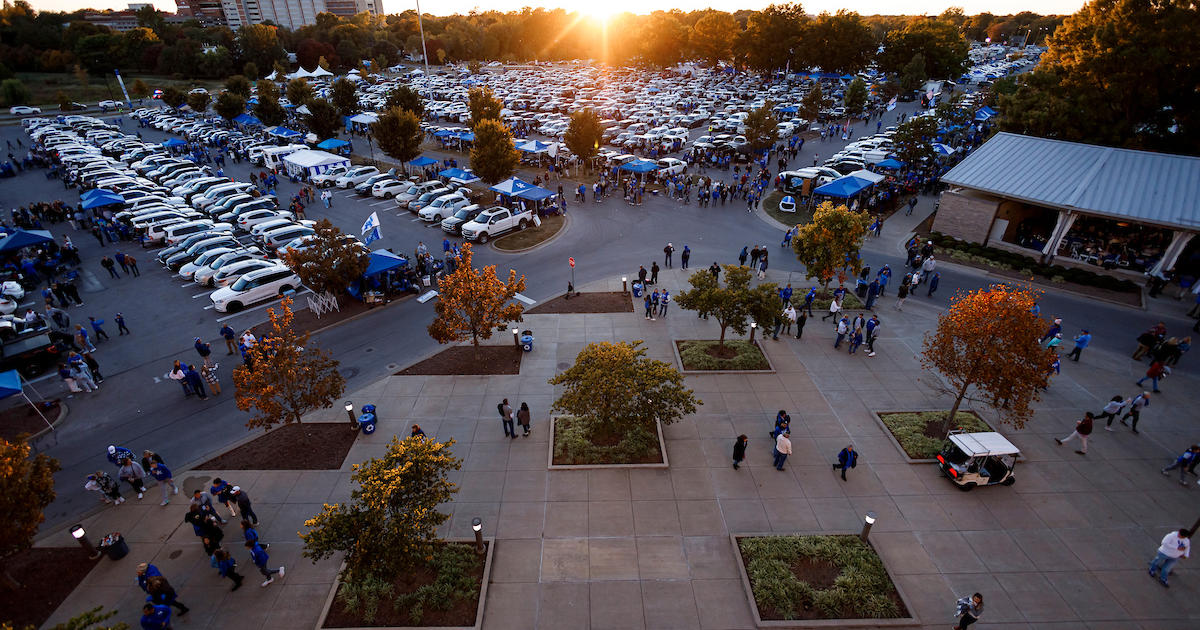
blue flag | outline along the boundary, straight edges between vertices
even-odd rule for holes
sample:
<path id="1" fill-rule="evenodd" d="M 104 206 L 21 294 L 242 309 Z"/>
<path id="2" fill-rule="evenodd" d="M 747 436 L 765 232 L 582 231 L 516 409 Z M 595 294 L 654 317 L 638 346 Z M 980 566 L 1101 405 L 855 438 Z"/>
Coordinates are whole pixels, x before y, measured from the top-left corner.
<path id="1" fill-rule="evenodd" d="M 377 213 L 373 212 L 365 221 L 362 227 L 361 233 L 365 235 L 373 230 L 377 230 L 380 225 Z"/>
<path id="2" fill-rule="evenodd" d="M 370 232 L 365 234 L 364 239 L 364 244 L 368 245 L 372 242 L 381 238 L 380 230 L 379 227 L 374 227 Z"/>

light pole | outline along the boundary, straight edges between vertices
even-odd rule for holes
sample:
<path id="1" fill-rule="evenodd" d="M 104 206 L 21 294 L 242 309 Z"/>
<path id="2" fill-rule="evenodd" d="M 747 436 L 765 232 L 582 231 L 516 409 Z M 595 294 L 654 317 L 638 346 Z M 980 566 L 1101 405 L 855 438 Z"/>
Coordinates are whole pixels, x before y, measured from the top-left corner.
<path id="1" fill-rule="evenodd" d="M 70 530 L 71 534 L 81 546 L 89 555 L 90 559 L 95 559 L 99 557 L 100 553 L 90 542 L 86 536 L 86 532 L 81 524 L 75 524 Z"/>
<path id="2" fill-rule="evenodd" d="M 519 334 L 519 329 L 515 328 L 511 328 L 511 332 L 513 336 L 515 346 L 520 347 Z"/>
<path id="3" fill-rule="evenodd" d="M 482 531 L 482 523 L 481 518 L 477 517 L 472 519 L 471 527 L 474 533 L 477 554 L 483 554 L 485 550 L 484 545 Z"/>
<path id="4" fill-rule="evenodd" d="M 865 543 L 867 540 L 871 529 L 876 519 L 876 513 L 872 511 L 868 511 L 864 518 L 864 524 L 862 530 L 859 535 L 860 539 Z"/>
<path id="5" fill-rule="evenodd" d="M 622 292 L 627 294 L 628 290 L 628 282 L 627 284 L 628 279 L 625 275 L 621 279 L 623 287 Z"/>
<path id="6" fill-rule="evenodd" d="M 353 429 L 356 430 L 358 429 L 358 422 L 354 414 L 354 406 L 352 402 L 348 400 L 344 403 L 344 407 L 348 415 L 351 424 Z"/>
<path id="7" fill-rule="evenodd" d="M 751 332 L 750 333 L 749 341 L 753 344 L 756 329 L 758 324 L 755 322 L 751 322 L 750 325 Z"/>
<path id="8" fill-rule="evenodd" d="M 419 0 L 416 0 L 416 5 L 419 28 L 422 46 L 423 58 L 425 73 L 424 82 L 427 87 L 427 97 L 432 100 L 432 89 L 429 80 L 429 73 L 428 54 L 425 40 L 423 32 L 423 26 L 422 13 L 420 9 Z"/>

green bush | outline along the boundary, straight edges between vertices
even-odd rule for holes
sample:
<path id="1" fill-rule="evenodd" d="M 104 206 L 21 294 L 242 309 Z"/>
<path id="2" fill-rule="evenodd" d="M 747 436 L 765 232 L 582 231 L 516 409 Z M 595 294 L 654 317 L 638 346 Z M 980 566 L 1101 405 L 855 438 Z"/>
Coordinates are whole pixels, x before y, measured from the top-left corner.
<path id="1" fill-rule="evenodd" d="M 843 298 L 842 305 L 843 311 L 861 309 L 864 307 L 863 303 L 853 291 L 855 281 L 851 280 L 846 293 Z M 833 290 L 828 291 L 819 290 L 813 301 L 813 307 L 814 313 L 819 311 L 826 313 L 833 298 Z M 807 292 L 805 291 L 793 296 L 792 303 L 798 306 L 803 303 L 804 296 Z"/>
<path id="2" fill-rule="evenodd" d="M 412 592 L 398 596 L 395 602 L 396 610 L 408 610 L 410 619 L 415 625 L 420 625 L 425 609 L 442 611 L 449 610 L 461 601 L 473 601 L 478 599 L 480 586 L 474 573 L 484 561 L 470 544 L 444 544 L 434 554 L 431 566 L 436 568 L 437 576 L 433 583 L 424 585 Z"/>
<path id="3" fill-rule="evenodd" d="M 934 411 L 879 414 L 882 421 L 910 457 L 916 459 L 934 458 L 939 452 L 945 441 L 943 437 L 932 438 L 925 435 L 925 427 L 932 422 L 942 423 L 948 411 Z M 969 432 L 987 432 L 993 430 L 989 425 L 972 412 L 958 411 L 953 426 L 962 428 Z"/>
<path id="4" fill-rule="evenodd" d="M 4 104 L 8 106 L 24 105 L 27 104 L 31 97 L 30 90 L 19 79 L 11 78 L 0 81 L 0 96 L 3 96 Z"/>
<path id="5" fill-rule="evenodd" d="M 1136 283 L 1108 275 L 1060 265 L 1043 265 L 1026 256 L 1013 252 L 986 247 L 973 243 L 961 242 L 937 233 L 932 233 L 930 239 L 952 259 L 966 261 L 976 264 L 1009 270 L 1024 275 L 1036 275 L 1055 283 L 1066 282 L 1120 292 L 1139 292 L 1140 288 Z"/>
<path id="6" fill-rule="evenodd" d="M 678 347 L 682 363 L 685 370 L 768 370 L 770 366 L 762 352 L 755 344 L 741 340 L 725 340 L 725 347 L 734 349 L 737 353 L 734 357 L 727 359 L 719 359 L 708 354 L 708 350 L 717 346 L 719 341 L 714 340 L 696 341 L 680 341 Z"/>
<path id="7" fill-rule="evenodd" d="M 894 586 L 875 550 L 854 536 L 844 535 L 812 535 L 806 536 L 752 537 L 739 539 L 738 544 L 745 561 L 753 595 L 760 612 L 773 611 L 772 619 L 834 619 L 895 618 L 903 615 Z M 800 580 L 793 569 L 797 561 L 805 558 L 832 564 L 840 573 L 831 586 L 810 584 Z"/>
<path id="8" fill-rule="evenodd" d="M 625 433 L 620 442 L 612 445 L 599 445 L 590 440 L 587 424 L 572 417 L 559 417 L 555 422 L 554 436 L 554 463 L 560 465 L 615 464 L 662 463 L 662 458 L 657 431 L 654 426 L 638 427 Z"/>

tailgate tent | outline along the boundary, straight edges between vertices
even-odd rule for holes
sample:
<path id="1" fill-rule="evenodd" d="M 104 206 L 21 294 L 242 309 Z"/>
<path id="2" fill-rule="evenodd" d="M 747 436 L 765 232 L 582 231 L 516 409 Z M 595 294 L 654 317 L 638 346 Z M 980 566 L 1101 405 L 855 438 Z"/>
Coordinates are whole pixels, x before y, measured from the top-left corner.
<path id="1" fill-rule="evenodd" d="M 233 118 L 233 122 L 245 125 L 262 125 L 261 121 L 255 117 L 247 113 L 243 113 Z"/>
<path id="2" fill-rule="evenodd" d="M 410 161 L 409 164 L 415 167 L 423 167 L 431 165 L 438 164 L 439 162 L 438 160 L 424 156 L 420 156 Z"/>
<path id="3" fill-rule="evenodd" d="M 657 163 L 646 160 L 636 159 L 620 166 L 619 169 L 636 173 L 644 173 L 653 171 L 658 169 L 659 167 Z"/>
<path id="4" fill-rule="evenodd" d="M 21 395 L 46 423 L 52 431 L 54 427 L 42 412 L 40 408 L 29 399 L 28 395 L 24 393 L 23 389 L 22 378 L 16 369 L 0 373 L 0 399 L 7 398 L 14 395 Z"/>
<path id="5" fill-rule="evenodd" d="M 822 195 L 840 198 L 848 198 L 853 197 L 873 185 L 873 182 L 851 175 L 847 175 L 817 188 L 813 192 L 814 195 Z"/>
<path id="6" fill-rule="evenodd" d="M 371 276 L 402 267 L 407 264 L 407 260 L 403 257 L 386 250 L 375 250 L 370 253 L 369 258 L 369 264 L 363 276 Z"/>
<path id="7" fill-rule="evenodd" d="M 881 174 L 875 173 L 864 169 L 860 169 L 849 174 L 851 176 L 871 182 L 873 184 L 879 183 L 885 180 L 886 176 Z"/>
<path id="8" fill-rule="evenodd" d="M 348 146 L 349 142 L 340 139 L 330 138 L 317 144 L 317 148 L 324 150 L 335 150 Z"/>
<path id="9" fill-rule="evenodd" d="M 535 187 L 534 185 L 514 177 L 489 188 L 489 190 L 499 193 L 506 196 L 519 196 L 520 193 Z"/>
<path id="10" fill-rule="evenodd" d="M 304 177 L 308 177 L 326 172 L 335 166 L 350 164 L 350 159 L 321 151 L 303 149 L 294 152 L 284 157 L 283 162 L 288 173 Z"/>
<path id="11" fill-rule="evenodd" d="M 53 241 L 54 240 L 50 232 L 41 230 L 16 230 L 0 239 L 0 253 L 8 252 L 22 249 L 22 248 Z"/>

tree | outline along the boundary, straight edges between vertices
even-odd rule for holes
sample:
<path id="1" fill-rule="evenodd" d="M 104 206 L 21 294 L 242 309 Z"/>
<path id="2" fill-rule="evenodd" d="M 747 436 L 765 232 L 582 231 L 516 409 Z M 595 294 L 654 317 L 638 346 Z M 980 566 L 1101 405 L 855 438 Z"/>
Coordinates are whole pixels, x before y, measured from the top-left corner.
<path id="1" fill-rule="evenodd" d="M 1200 57 L 1200 40 L 1197 26 L 1200 22 L 1200 6 L 1180 0 L 1093 0 L 1065 20 L 1048 41 L 1049 48 L 1034 71 L 1025 75 L 1020 88 L 1014 96 L 999 98 L 1002 130 L 1066 140 L 1159 151 L 1181 152 L 1194 155 L 1200 152 L 1200 95 L 1195 88 L 1200 84 L 1200 67 L 1191 61 Z"/>
<path id="2" fill-rule="evenodd" d="M 447 472 L 461 469 L 461 461 L 449 452 L 455 441 L 441 442 L 419 436 L 401 440 L 394 435 L 383 456 L 354 466 L 351 480 L 358 485 L 347 503 L 326 504 L 321 512 L 304 523 L 309 530 L 300 534 L 304 556 L 315 562 L 343 552 L 345 567 L 339 577 L 345 583 L 361 585 L 373 578 L 387 584 L 406 571 L 426 564 L 438 539 L 436 531 L 450 516 L 438 509 L 449 503 L 458 487 L 448 479 Z"/>
<path id="3" fill-rule="evenodd" d="M 44 510 L 55 498 L 53 474 L 61 469 L 58 461 L 42 453 L 30 458 L 31 446 L 22 440 L 15 442 L 0 439 L 0 514 L 4 514 L 4 526 L 0 528 L 0 561 L 4 561 L 3 578 L 8 587 L 18 589 L 22 586 L 8 571 L 7 560 L 16 554 L 29 548 L 40 524 L 44 521 Z"/>
<path id="4" fill-rule="evenodd" d="M 584 423 L 593 439 L 619 437 L 639 428 L 653 427 L 656 422 L 666 426 L 696 412 L 698 405 L 703 404 L 685 384 L 683 377 L 673 365 L 647 357 L 641 341 L 613 343 L 609 342 L 591 343 L 580 352 L 574 365 L 549 380 L 549 384 L 563 387 L 563 392 L 552 405 L 552 411 L 568 414 Z"/>
<path id="5" fill-rule="evenodd" d="M 255 81 L 259 80 L 259 68 L 257 64 L 252 61 L 249 61 L 244 64 L 242 74 L 250 80 Z"/>
<path id="6" fill-rule="evenodd" d="M 419 119 L 424 115 L 424 107 L 422 99 L 418 93 L 407 85 L 403 85 L 389 93 L 386 102 L 386 108 L 390 109 L 396 107 L 413 112 Z"/>
<path id="7" fill-rule="evenodd" d="M 822 13 L 807 30 L 804 37 L 805 49 L 805 57 L 811 66 L 818 67 L 823 71 L 841 74 L 855 73 L 864 69 L 870 64 L 878 47 L 878 43 L 870 27 L 859 14 L 842 9 L 833 15 Z"/>
<path id="8" fill-rule="evenodd" d="M 473 171 L 484 182 L 493 185 L 509 177 L 515 172 L 520 156 L 514 146 L 511 131 L 499 120 L 485 120 L 476 124 L 474 131 L 475 139 L 470 152 L 470 164 Z"/>
<path id="9" fill-rule="evenodd" d="M 898 126 L 896 133 L 893 138 L 897 157 L 911 167 L 915 168 L 926 160 L 934 159 L 936 155 L 932 144 L 939 127 L 938 119 L 933 116 L 914 116 Z"/>
<path id="10" fill-rule="evenodd" d="M 264 96 L 260 93 L 257 98 L 258 100 L 254 107 L 255 116 L 265 125 L 270 126 L 279 125 L 286 121 L 287 115 L 285 110 L 276 98 L 269 96 Z"/>
<path id="11" fill-rule="evenodd" d="M 778 138 L 778 121 L 771 111 L 773 104 L 768 101 L 761 107 L 749 112 L 744 124 L 747 145 L 752 154 L 758 155 L 773 147 Z"/>
<path id="12" fill-rule="evenodd" d="M 189 107 L 196 113 L 201 114 L 207 110 L 211 97 L 207 92 L 194 92 L 187 95 L 187 102 Z"/>
<path id="13" fill-rule="evenodd" d="M 235 75 L 226 79 L 224 83 L 225 90 L 240 96 L 244 99 L 249 99 L 251 92 L 251 85 L 249 80 L 243 75 Z"/>
<path id="14" fill-rule="evenodd" d="M 681 292 L 676 297 L 676 301 L 680 308 L 697 311 L 700 315 L 709 316 L 715 319 L 720 329 L 719 346 L 723 347 L 727 329 L 732 329 L 737 335 L 745 334 L 747 327 L 747 296 L 751 275 L 751 268 L 738 265 L 725 265 L 723 269 L 725 278 L 725 286 L 707 270 L 701 270 L 692 274 L 688 281 L 692 288 Z"/>
<path id="15" fill-rule="evenodd" d="M 823 93 L 820 83 L 815 83 L 808 93 L 802 98 L 799 109 L 805 118 L 810 124 L 817 121 L 822 110 L 826 108 L 827 104 L 827 99 Z"/>
<path id="16" fill-rule="evenodd" d="M 419 155 L 422 136 L 420 121 L 413 112 L 394 107 L 380 114 L 377 121 L 371 125 L 372 134 L 381 149 L 385 154 L 402 163 L 406 163 Z"/>
<path id="17" fill-rule="evenodd" d="M 226 120 L 231 121 L 236 117 L 245 112 L 245 107 L 246 103 L 243 97 L 235 93 L 226 91 L 219 94 L 214 104 L 214 109 L 216 113 Z"/>
<path id="18" fill-rule="evenodd" d="M 321 98 L 314 98 L 306 103 L 310 113 L 304 117 L 310 131 L 320 139 L 336 138 L 343 125 L 341 116 L 337 109 L 329 100 Z"/>
<path id="19" fill-rule="evenodd" d="M 884 39 L 884 49 L 877 59 L 879 68 L 886 73 L 898 73 L 916 53 L 921 53 L 925 59 L 928 76 L 946 79 L 954 79 L 960 76 L 966 68 L 968 45 L 953 23 L 934 18 L 918 18 L 911 21 L 902 29 L 889 32 Z"/>
<path id="20" fill-rule="evenodd" d="M 859 250 L 871 219 L 865 212 L 854 212 L 844 205 L 835 206 L 826 200 L 817 207 L 811 221 L 800 226 L 792 241 L 793 249 L 797 257 L 805 266 L 806 279 L 816 278 L 827 289 L 836 273 L 849 269 L 856 273 L 861 267 Z"/>
<path id="21" fill-rule="evenodd" d="M 357 89 L 354 83 L 346 79 L 342 78 L 335 81 L 332 86 L 331 100 L 340 115 L 345 116 L 353 115 L 359 108 L 357 93 Z"/>
<path id="22" fill-rule="evenodd" d="M 590 107 L 572 113 L 568 128 L 564 135 L 564 143 L 569 151 L 585 163 L 589 163 L 596 156 L 600 142 L 603 136 L 604 129 L 597 114 Z"/>
<path id="23" fill-rule="evenodd" d="M 655 11 L 642 20 L 641 35 L 638 42 L 638 49 L 645 62 L 655 66 L 663 67 L 679 62 L 686 47 L 688 32 L 673 13 Z"/>
<path id="24" fill-rule="evenodd" d="M 489 339 L 497 328 L 513 321 L 521 321 L 523 309 L 520 303 L 514 301 L 514 295 L 526 289 L 525 276 L 517 277 L 515 270 L 510 269 L 507 281 L 502 281 L 497 277 L 495 264 L 479 270 L 472 266 L 473 252 L 470 243 L 463 243 L 460 260 L 454 271 L 442 277 L 438 284 L 439 294 L 435 308 L 436 318 L 428 327 L 429 335 L 440 344 L 471 340 L 478 354 L 479 339 Z"/>
<path id="25" fill-rule="evenodd" d="M 485 120 L 500 121 L 503 105 L 494 95 L 490 88 L 477 88 L 469 89 L 468 96 L 468 103 L 471 115 L 470 125 L 473 129 Z"/>
<path id="26" fill-rule="evenodd" d="M 757 322 L 759 328 L 763 330 L 764 339 L 772 327 L 774 320 L 781 316 L 784 306 L 777 284 L 767 282 L 758 285 L 744 292 L 746 311 L 751 321 Z M 750 341 L 754 340 L 754 328 L 751 328 Z"/>
<path id="27" fill-rule="evenodd" d="M 19 79 L 6 79 L 0 82 L 0 94 L 2 94 L 5 104 L 10 106 L 27 104 L 32 96 L 29 90 Z"/>
<path id="28" fill-rule="evenodd" d="M 369 263 L 369 255 L 358 240 L 350 237 L 326 219 L 322 219 L 315 225 L 316 237 L 305 249 L 286 249 L 282 257 L 301 279 L 304 285 L 319 294 L 344 292 L 362 277 Z"/>
<path id="29" fill-rule="evenodd" d="M 332 407 L 333 401 L 344 393 L 345 381 L 337 369 L 339 363 L 328 352 L 308 344 L 310 333 L 294 331 L 293 326 L 292 298 L 286 297 L 281 300 L 279 313 L 269 307 L 270 331 L 249 350 L 250 364 L 237 367 L 233 372 L 236 404 L 239 410 L 256 412 L 246 424 L 249 429 L 262 428 L 269 431 L 275 424 L 300 423 L 303 415 L 313 410 Z"/>
<path id="30" fill-rule="evenodd" d="M 918 52 L 910 60 L 903 68 L 900 75 L 900 88 L 903 93 L 910 94 L 920 88 L 928 75 L 927 73 L 924 55 Z"/>
<path id="31" fill-rule="evenodd" d="M 987 288 L 958 294 L 947 311 L 939 316 L 936 329 L 925 336 L 921 358 L 922 367 L 940 372 L 947 383 L 937 386 L 956 398 L 943 425 L 942 433 L 949 430 L 954 417 L 962 402 L 974 389 L 1001 414 L 1001 420 L 1020 429 L 1032 416 L 1031 404 L 1040 399 L 1040 390 L 1048 385 L 1054 351 L 1040 345 L 1039 340 L 1046 326 L 1032 311 L 1039 296 L 1029 289 L 997 284 Z"/>
<path id="32" fill-rule="evenodd" d="M 781 5 L 771 5 L 759 12 L 750 14 L 745 31 L 739 34 L 736 47 L 751 68 L 761 71 L 770 71 L 784 68 L 802 42 L 809 20 L 800 4 L 785 4 Z"/>
<path id="33" fill-rule="evenodd" d="M 129 90 L 132 98 L 141 99 L 145 98 L 150 95 L 151 91 L 149 87 L 142 79 L 138 78 L 133 81 Z"/>
<path id="34" fill-rule="evenodd" d="M 289 81 L 286 87 L 286 95 L 289 102 L 294 106 L 298 106 L 306 104 L 315 97 L 313 89 L 305 78 L 296 78 Z"/>
<path id="35" fill-rule="evenodd" d="M 243 56 L 246 61 L 255 63 L 257 67 L 271 67 L 279 60 L 285 58 L 283 46 L 278 37 L 276 27 L 268 24 L 243 25 L 238 31 L 238 44 Z"/>
<path id="36" fill-rule="evenodd" d="M 864 81 L 859 77 L 855 77 L 846 90 L 843 99 L 848 116 L 853 117 L 860 116 L 866 104 L 868 97 L 867 87 Z"/>
<path id="37" fill-rule="evenodd" d="M 187 95 L 176 87 L 167 87 L 163 92 L 162 101 L 169 106 L 176 109 L 180 107 L 186 102 Z"/>
<path id="38" fill-rule="evenodd" d="M 121 622 L 116 622 L 109 625 L 98 625 L 118 614 L 117 610 L 104 611 L 103 606 L 98 606 L 47 629 L 50 630 L 131 630 L 127 623 Z M 10 621 L 0 622 L 0 630 L 15 630 Z M 35 626 L 27 625 L 21 630 L 36 630 Z"/>
<path id="39" fill-rule="evenodd" d="M 734 17 L 728 13 L 719 11 L 708 11 L 693 26 L 689 40 L 692 50 L 696 56 L 715 66 L 719 60 L 732 59 L 732 46 L 741 29 Z"/>

